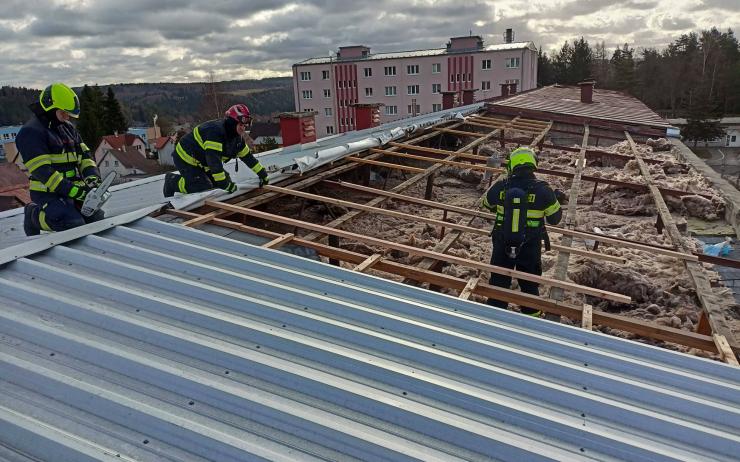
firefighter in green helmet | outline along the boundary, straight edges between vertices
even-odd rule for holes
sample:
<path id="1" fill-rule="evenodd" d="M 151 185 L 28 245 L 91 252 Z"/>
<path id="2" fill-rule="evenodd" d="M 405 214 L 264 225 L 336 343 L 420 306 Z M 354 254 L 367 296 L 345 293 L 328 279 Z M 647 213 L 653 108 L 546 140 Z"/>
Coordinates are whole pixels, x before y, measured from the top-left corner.
<path id="1" fill-rule="evenodd" d="M 32 202 L 25 206 L 24 229 L 26 235 L 38 235 L 42 231 L 62 231 L 102 219 L 104 215 L 101 210 L 89 217 L 83 216 L 78 209 L 89 191 L 101 183 L 100 173 L 89 149 L 74 126 L 70 123 L 70 119 L 79 117 L 80 111 L 79 99 L 74 91 L 63 83 L 52 83 L 41 92 L 38 102 L 33 103 L 30 107 L 34 115 L 21 129 L 16 138 L 16 145 L 30 176 L 30 194 Z"/>
<path id="2" fill-rule="evenodd" d="M 512 151 L 506 165 L 507 177 L 494 183 L 483 197 L 482 205 L 493 212 L 496 216 L 492 235 L 492 248 L 491 264 L 537 275 L 542 275 L 541 252 L 543 238 L 548 246 L 545 224 L 555 225 L 561 220 L 562 212 L 556 193 L 546 182 L 537 179 L 534 173 L 537 167 L 536 154 L 529 147 L 521 147 Z M 492 273 L 489 284 L 509 289 L 512 277 Z M 530 281 L 518 280 L 522 292 L 539 296 L 538 284 Z M 522 313 L 538 317 L 542 314 L 534 308 L 521 307 Z M 488 304 L 506 309 L 508 303 L 490 298 Z"/>

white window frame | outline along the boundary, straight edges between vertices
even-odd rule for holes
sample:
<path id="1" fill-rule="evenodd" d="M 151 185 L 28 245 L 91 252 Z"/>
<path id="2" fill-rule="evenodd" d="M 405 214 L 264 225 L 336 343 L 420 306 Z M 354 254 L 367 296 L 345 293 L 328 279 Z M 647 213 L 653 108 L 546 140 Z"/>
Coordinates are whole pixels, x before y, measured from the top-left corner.
<path id="1" fill-rule="evenodd" d="M 305 99 L 312 99 L 312 90 L 302 90 L 302 98 Z"/>
<path id="2" fill-rule="evenodd" d="M 407 108 L 408 114 L 414 114 L 413 109 L 414 109 L 413 106 L 415 106 L 417 115 L 421 113 L 420 106 L 419 104 L 414 104 L 416 105 L 410 104 L 406 106 L 408 107 Z"/>
<path id="3" fill-rule="evenodd" d="M 432 74 L 441 73 L 441 63 L 433 63 L 432 66 Z"/>
<path id="4" fill-rule="evenodd" d="M 397 87 L 395 86 L 386 86 L 385 89 L 385 96 L 392 97 L 398 96 L 397 95 Z"/>
<path id="5" fill-rule="evenodd" d="M 407 75 L 417 75 L 419 74 L 419 70 L 420 68 L 418 64 L 415 64 L 411 65 L 407 65 Z"/>
<path id="6" fill-rule="evenodd" d="M 433 94 L 437 94 L 441 93 L 442 84 L 440 83 L 433 83 L 432 86 L 432 92 Z"/>
<path id="7" fill-rule="evenodd" d="M 384 75 L 387 76 L 395 76 L 397 75 L 396 70 L 396 66 L 385 66 L 384 69 Z"/>
<path id="8" fill-rule="evenodd" d="M 481 90 L 484 91 L 489 91 L 491 88 L 491 82 L 489 81 L 482 81 L 481 84 Z"/>
<path id="9" fill-rule="evenodd" d="M 408 85 L 407 88 L 407 95 L 418 95 L 420 89 L 418 84 L 416 85 Z"/>
<path id="10" fill-rule="evenodd" d="M 371 87 L 366 87 L 365 90 L 365 96 L 368 97 L 373 97 L 373 88 Z"/>
<path id="11" fill-rule="evenodd" d="M 300 80 L 303 81 L 310 81 L 311 79 L 311 72 L 309 71 L 301 71 L 300 74 Z"/>
<path id="12" fill-rule="evenodd" d="M 490 59 L 483 59 L 481 63 L 481 69 L 484 70 L 492 70 L 492 60 Z"/>
<path id="13" fill-rule="evenodd" d="M 324 89 L 323 92 L 324 98 L 331 98 L 331 90 L 329 89 Z"/>
<path id="14" fill-rule="evenodd" d="M 331 108 L 324 108 L 325 110 L 325 116 L 329 117 L 332 116 L 333 116 L 333 109 Z"/>
<path id="15" fill-rule="evenodd" d="M 385 115 L 398 115 L 397 106 L 391 105 L 389 106 L 385 106 Z"/>
<path id="16" fill-rule="evenodd" d="M 506 58 L 506 68 L 509 69 L 515 69 L 520 67 L 520 58 L 518 57 L 515 57 L 511 58 Z"/>
<path id="17" fill-rule="evenodd" d="M 372 77 L 372 68 L 368 67 L 364 68 L 364 77 Z"/>
<path id="18" fill-rule="evenodd" d="M 330 125 L 326 127 L 326 133 L 330 135 L 330 134 L 334 134 L 334 126 L 332 125 Z"/>
<path id="19" fill-rule="evenodd" d="M 330 78 L 330 71 L 328 70 L 322 70 L 322 80 L 329 80 Z"/>
<path id="20" fill-rule="evenodd" d="M 432 106 L 432 111 L 434 112 L 438 112 L 442 110 L 442 104 L 440 103 L 433 103 Z"/>

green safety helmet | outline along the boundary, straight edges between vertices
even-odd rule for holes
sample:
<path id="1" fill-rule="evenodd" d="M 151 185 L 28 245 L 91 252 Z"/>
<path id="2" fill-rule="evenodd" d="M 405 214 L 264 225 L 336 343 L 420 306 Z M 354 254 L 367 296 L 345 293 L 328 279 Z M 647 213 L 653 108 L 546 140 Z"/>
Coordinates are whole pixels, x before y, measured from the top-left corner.
<path id="1" fill-rule="evenodd" d="M 510 155 L 507 162 L 506 167 L 509 172 L 513 172 L 517 168 L 523 166 L 529 166 L 536 170 L 537 166 L 537 160 L 536 155 L 533 150 L 528 147 L 520 147 L 513 150 Z"/>
<path id="2" fill-rule="evenodd" d="M 39 100 L 43 110 L 48 112 L 53 109 L 57 109 L 65 111 L 71 116 L 75 118 L 79 117 L 80 111 L 80 105 L 78 97 L 74 91 L 66 85 L 62 83 L 52 83 L 41 92 Z"/>

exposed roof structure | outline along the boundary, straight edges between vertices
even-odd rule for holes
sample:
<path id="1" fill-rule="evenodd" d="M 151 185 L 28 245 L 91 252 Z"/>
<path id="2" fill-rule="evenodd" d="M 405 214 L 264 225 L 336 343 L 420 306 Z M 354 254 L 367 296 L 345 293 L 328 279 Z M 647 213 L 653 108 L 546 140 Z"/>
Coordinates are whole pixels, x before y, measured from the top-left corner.
<path id="1" fill-rule="evenodd" d="M 346 62 L 376 60 L 417 57 L 438 56 L 450 54 L 454 54 L 454 52 L 448 52 L 447 48 L 432 49 L 405 51 L 382 53 L 375 53 L 363 58 L 349 58 L 338 61 L 327 57 L 320 57 L 307 59 L 294 65 L 320 64 L 327 64 L 331 62 Z M 511 43 L 506 43 L 489 45 L 478 51 L 500 51 L 524 49 L 535 49 L 533 42 L 515 42 Z M 471 50 L 465 50 L 465 52 L 471 52 Z"/>
<path id="2" fill-rule="evenodd" d="M 740 451 L 740 371 L 732 348 L 739 349 L 702 272 L 704 260 L 685 245 L 662 197 L 683 197 L 694 193 L 657 186 L 645 159 L 637 147 L 647 138 L 640 124 L 630 132 L 613 130 L 611 137 L 622 136 L 630 153 L 611 152 L 589 144 L 590 124 L 557 124 L 551 119 L 507 115 L 510 106 L 476 104 L 265 153 L 259 157 L 270 173 L 271 184 L 257 191 L 253 173 L 226 167 L 243 189 L 232 196 L 209 192 L 171 198 L 172 209 L 161 210 L 161 176 L 115 188 L 106 210 L 111 218 L 62 233 L 44 235 L 0 250 L 0 429 L 0 459 L 188 461 L 279 460 L 539 460 L 732 461 Z M 549 229 L 561 236 L 554 276 L 537 279 L 551 288 L 549 296 L 535 296 L 486 284 L 484 274 L 498 272 L 522 279 L 537 278 L 447 251 L 463 232 L 489 241 L 488 229 L 472 226 L 475 219 L 490 219 L 492 214 L 431 200 L 436 178 L 444 169 L 501 173 L 479 149 L 487 142 L 576 150 L 570 169 L 540 169 L 543 174 L 570 180 L 570 199 L 565 224 Z M 665 260 L 691 274 L 704 318 L 695 332 L 628 317 L 571 300 L 630 302 L 631 296 L 567 280 L 569 256 L 583 257 L 602 265 L 627 262 L 617 253 L 572 245 L 575 237 L 615 247 L 622 246 Z M 668 246 L 574 230 L 582 181 L 614 187 L 639 190 L 655 201 Z M 365 213 L 425 224 L 440 232 L 438 241 L 415 245 L 349 231 L 346 223 Z M 584 175 L 588 156 L 632 161 L 639 166 L 640 183 Z M 727 364 L 592 331 L 597 324 L 647 339 L 708 351 Z M 304 207 L 289 216 L 265 206 L 280 197 L 327 204 L 325 222 L 303 219 Z M 492 297 L 569 318 L 573 326 L 532 318 L 472 301 Z M 581 148 L 555 145 L 549 133 L 559 131 L 582 139 Z M 447 290 L 452 296 L 369 275 L 368 271 Z M 474 269 L 466 277 L 440 271 L 440 262 Z M 17 214 L 0 214 L 0 233 L 20 218 Z M 351 190 L 373 198 L 362 203 L 345 200 Z M 340 197 L 321 196 L 320 186 L 339 189 Z M 421 207 L 444 211 L 441 220 L 422 212 Z M 414 197 L 407 190 L 414 185 L 426 198 Z M 280 250 L 302 249 L 305 259 Z M 392 171 L 403 171 L 385 189 Z"/>
<path id="3" fill-rule="evenodd" d="M 0 441 L 6 453 L 16 451 L 45 460 L 99 460 L 106 455 L 138 460 L 405 460 L 733 460 L 740 450 L 740 369 L 567 326 L 545 322 L 297 257 L 146 218 L 15 261 L 0 272 L 2 350 L 0 354 Z"/>

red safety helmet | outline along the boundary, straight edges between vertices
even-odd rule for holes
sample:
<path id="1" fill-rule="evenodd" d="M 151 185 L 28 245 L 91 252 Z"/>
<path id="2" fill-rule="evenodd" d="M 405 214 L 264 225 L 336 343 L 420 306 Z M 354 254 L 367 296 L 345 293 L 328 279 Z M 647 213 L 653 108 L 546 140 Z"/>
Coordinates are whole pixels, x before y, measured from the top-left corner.
<path id="1" fill-rule="evenodd" d="M 225 113 L 226 118 L 231 118 L 242 124 L 249 125 L 251 124 L 251 118 L 249 108 L 244 104 L 235 104 L 228 109 Z"/>

